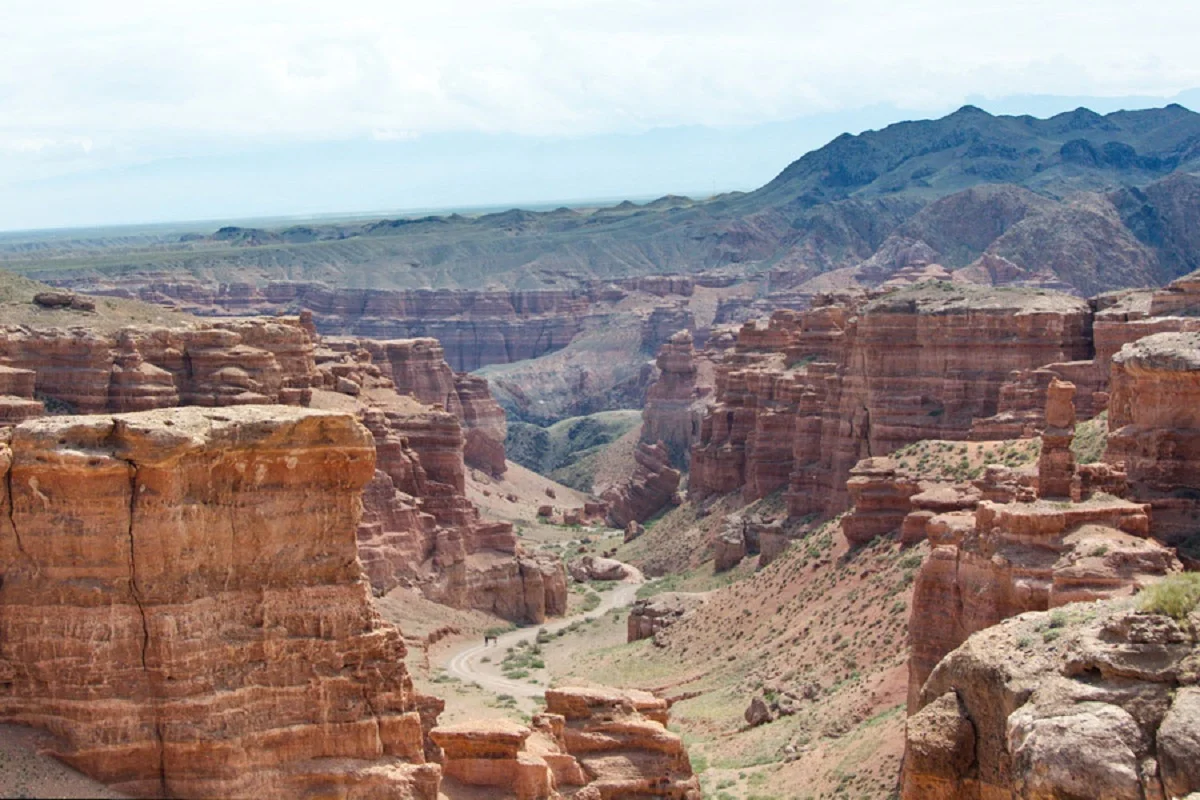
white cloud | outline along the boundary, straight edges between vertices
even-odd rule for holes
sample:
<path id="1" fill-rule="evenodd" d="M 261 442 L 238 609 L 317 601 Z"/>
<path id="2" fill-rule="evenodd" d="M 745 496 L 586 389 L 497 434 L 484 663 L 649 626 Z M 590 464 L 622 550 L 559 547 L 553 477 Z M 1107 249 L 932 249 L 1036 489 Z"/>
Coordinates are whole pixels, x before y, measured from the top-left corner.
<path id="1" fill-rule="evenodd" d="M 326 0 L 166 3 L 135 0 L 7 2 L 0 52 L 0 128 L 28 137 L 147 138 L 176 135 L 317 138 L 373 135 L 374 131 L 426 132 L 469 129 L 527 134 L 581 134 L 679 124 L 743 124 L 882 102 L 915 108 L 942 106 L 947 97 L 1025 93 L 1169 93 L 1200 84 L 1200 57 L 1191 36 L 1200 25 L 1200 4 L 1168 1 L 1148 6 L 1110 0 L 988 4 L 939 0 L 900 4 L 875 0 L 840 3 L 678 0 L 472 0 L 330 3 Z"/>
<path id="2" fill-rule="evenodd" d="M 397 141 L 456 131 L 558 136 L 635 132 L 677 125 L 739 126 L 878 105 L 897 107 L 914 116 L 940 113 L 968 98 L 1019 95 L 1167 96 L 1200 85 L 1200 52 L 1193 43 L 1200 25 L 1200 4 L 1187 0 L 1134 4 L 1124 0 L 1011 0 L 1002 4 L 960 0 L 823 0 L 313 0 L 103 0 L 0 0 L 0 183 L 20 190 L 20 182 L 167 159 L 228 153 L 263 145 L 334 140 Z"/>

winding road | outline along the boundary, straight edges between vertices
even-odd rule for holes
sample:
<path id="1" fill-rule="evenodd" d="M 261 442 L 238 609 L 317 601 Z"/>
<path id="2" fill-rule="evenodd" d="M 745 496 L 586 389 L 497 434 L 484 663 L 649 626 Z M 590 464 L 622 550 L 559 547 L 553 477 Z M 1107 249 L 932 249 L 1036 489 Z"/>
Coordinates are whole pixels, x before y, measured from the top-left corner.
<path id="1" fill-rule="evenodd" d="M 502 676 L 499 663 L 508 649 L 523 641 L 533 643 L 541 629 L 554 633 L 576 622 L 597 619 L 613 609 L 623 608 L 633 603 L 638 589 L 644 581 L 641 572 L 630 566 L 634 574 L 611 589 L 601 593 L 601 602 L 593 611 L 564 618 L 541 626 L 519 629 L 500 635 L 494 645 L 475 644 L 466 646 L 454 652 L 445 667 L 447 673 L 463 681 L 477 683 L 480 687 L 497 694 L 508 694 L 517 697 L 533 697 L 541 695 L 547 687 L 536 682 L 510 679 Z M 481 660 L 490 655 L 493 659 L 486 663 Z"/>

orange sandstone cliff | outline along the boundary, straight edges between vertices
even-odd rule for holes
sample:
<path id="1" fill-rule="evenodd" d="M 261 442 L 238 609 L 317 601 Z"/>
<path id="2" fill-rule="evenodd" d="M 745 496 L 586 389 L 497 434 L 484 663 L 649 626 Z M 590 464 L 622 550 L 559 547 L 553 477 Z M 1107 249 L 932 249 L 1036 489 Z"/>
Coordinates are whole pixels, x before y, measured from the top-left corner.
<path id="1" fill-rule="evenodd" d="M 60 758 L 123 791 L 142 796 L 291 797 L 295 796 L 437 798 L 439 769 L 426 763 L 426 731 L 433 723 L 441 702 L 415 694 L 403 662 L 406 650 L 399 633 L 375 613 L 356 557 L 355 536 L 363 487 L 374 473 L 374 449 L 369 432 L 347 415 L 281 407 L 249 406 L 216 410 L 188 408 L 109 416 L 47 418 L 17 426 L 0 452 L 5 478 L 0 519 L 0 719 L 43 727 L 58 738 Z"/>

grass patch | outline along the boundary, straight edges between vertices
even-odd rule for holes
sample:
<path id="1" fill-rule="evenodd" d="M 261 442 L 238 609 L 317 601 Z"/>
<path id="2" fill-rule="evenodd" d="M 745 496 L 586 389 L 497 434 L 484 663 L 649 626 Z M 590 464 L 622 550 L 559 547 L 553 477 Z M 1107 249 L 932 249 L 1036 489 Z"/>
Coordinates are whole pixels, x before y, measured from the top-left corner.
<path id="1" fill-rule="evenodd" d="M 1183 621 L 1200 603 L 1200 573 L 1183 573 L 1171 576 L 1143 590 L 1138 606 L 1141 611 L 1148 613 L 1164 614 Z"/>

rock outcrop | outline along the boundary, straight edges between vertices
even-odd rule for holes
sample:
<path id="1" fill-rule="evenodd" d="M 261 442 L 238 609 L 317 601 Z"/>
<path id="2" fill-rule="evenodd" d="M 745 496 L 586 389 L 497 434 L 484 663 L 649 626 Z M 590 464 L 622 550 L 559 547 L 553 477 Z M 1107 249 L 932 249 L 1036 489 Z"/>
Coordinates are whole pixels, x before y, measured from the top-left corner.
<path id="1" fill-rule="evenodd" d="M 486 291 L 434 290 L 392 290 L 337 288 L 319 282 L 278 281 L 211 284 L 170 274 L 111 276 L 102 287 L 89 282 L 86 289 L 95 294 L 129 297 L 178 308 L 200 316 L 274 315 L 280 313 L 310 312 L 318 331 L 327 335 L 354 336 L 381 340 L 435 337 L 445 348 L 449 362 L 455 370 L 468 371 L 487 365 L 534 358 L 565 346 L 578 333 L 581 319 L 590 309 L 592 293 L 585 290 Z"/>
<path id="2" fill-rule="evenodd" d="M 463 373 L 454 374 L 447 362 L 444 348 L 435 338 L 400 340 L 330 340 L 330 344 L 339 349 L 361 349 L 370 354 L 372 363 L 378 366 L 382 377 L 391 380 L 396 392 L 410 395 L 426 405 L 440 406 L 457 417 L 465 429 L 466 440 L 464 456 L 468 464 L 499 478 L 506 470 L 504 444 L 507 431 L 504 412 L 492 397 L 485 379 Z"/>
<path id="3" fill-rule="evenodd" d="M 0 366 L 0 426 L 5 427 L 18 424 L 23 421 L 42 415 L 45 411 L 43 403 L 35 398 L 35 390 L 36 374 L 34 370 Z"/>
<path id="4" fill-rule="evenodd" d="M 916 577 L 910 624 L 909 700 L 911 709 L 933 666 L 971 634 L 1028 611 L 1040 611 L 1075 602 L 1128 594 L 1181 567 L 1173 552 L 1149 538 L 1149 520 L 1146 507 L 1118 499 L 1098 497 L 1081 503 L 1063 503 L 1041 500 L 1030 503 L 981 503 L 975 513 L 959 512 L 935 517 L 926 525 L 932 552 Z"/>
<path id="5" fill-rule="evenodd" d="M 318 406 L 355 412 L 370 430 L 379 451 L 378 469 L 365 494 L 366 508 L 359 531 L 360 555 L 375 591 L 382 593 L 401 584 L 420 585 L 434 600 L 458 607 L 478 608 L 518 621 L 541 621 L 566 609 L 566 574 L 560 562 L 521 552 L 510 524 L 484 522 L 464 493 L 467 464 L 497 476 L 504 471 L 505 420 L 482 378 L 452 373 L 435 339 L 373 342 L 343 339 L 318 340 L 308 315 L 299 318 L 225 319 L 204 323 L 182 322 L 179 327 L 73 328 L 69 330 L 12 326 L 0 330 L 0 409 L 6 411 L 4 424 L 14 424 L 42 411 L 35 392 L 60 412 L 137 411 L 185 405 L 219 407 L 252 404 L 311 405 L 315 392 L 329 394 Z"/>
<path id="6" fill-rule="evenodd" d="M 698 441 L 704 411 L 711 388 L 697 385 L 698 369 L 691 331 L 681 330 L 672 335 L 659 350 L 656 361 L 661 377 L 648 389 L 640 440 L 649 444 L 663 442 L 669 451 L 673 465 L 680 467 L 686 466 L 692 446 Z"/>
<path id="7" fill-rule="evenodd" d="M 645 522 L 674 500 L 682 474 L 670 465 L 670 455 L 662 441 L 652 445 L 643 442 L 638 444 L 635 454 L 635 468 L 631 477 L 623 483 L 611 487 L 602 494 L 601 498 L 608 506 L 608 522 L 615 527 L 624 528 L 632 522 Z"/>
<path id="8" fill-rule="evenodd" d="M 643 599 L 637 600 L 631 608 L 627 622 L 627 641 L 631 642 L 654 637 L 659 632 L 679 621 L 706 602 L 706 595 L 691 593 L 665 592 Z"/>
<path id="9" fill-rule="evenodd" d="M 1200 554 L 1200 542 L 1196 533 L 1200 519 L 1200 333 L 1159 333 L 1124 346 L 1113 358 L 1107 461 L 1124 463 L 1131 497 L 1152 505 L 1155 537 L 1179 548 L 1190 560 Z"/>
<path id="10" fill-rule="evenodd" d="M 834 514 L 848 505 L 846 481 L 852 467 L 863 457 L 883 455 L 920 439 L 967 439 L 975 419 L 996 415 L 1001 387 L 1012 371 L 1083 359 L 1091 355 L 1091 310 L 1086 302 L 1050 291 L 981 289 L 946 283 L 928 283 L 892 292 L 869 302 L 861 297 L 815 297 L 811 312 L 778 311 L 765 329 L 748 323 L 740 332 L 735 352 L 718 368 L 715 404 L 704 419 L 699 443 L 694 447 L 688 493 L 696 499 L 741 488 L 746 501 L 756 499 L 785 486 L 791 515 Z"/>
<path id="11" fill-rule="evenodd" d="M 66 409 L 78 413 L 126 412 L 183 405 L 220 406 L 255 404 L 304 405 L 320 379 L 314 366 L 312 341 L 297 319 L 237 319 L 194 327 L 129 327 L 112 333 L 90 328 L 59 329 L 12 326 L 0 329 L 0 365 L 34 372 L 34 391 Z"/>
<path id="12" fill-rule="evenodd" d="M 362 488 L 375 472 L 371 435 L 350 416 L 302 409 L 251 406 L 216 410 L 174 409 L 113 416 L 57 417 L 23 423 L 0 450 L 6 480 L 0 517 L 0 719 L 44 728 L 58 737 L 58 757 L 92 776 L 134 795 L 208 797 L 384 796 L 435 800 L 440 769 L 426 762 L 425 730 L 432 725 L 441 702 L 416 695 L 405 668 L 403 639 L 373 611 L 356 556 L 355 537 Z"/>
<path id="13" fill-rule="evenodd" d="M 942 800 L 997 797 L 1060 800 L 1094 796 L 1126 800 L 1189 796 L 1200 790 L 1197 743 L 1200 739 L 1200 691 L 1194 666 L 1197 650 L 1193 624 L 1162 615 L 1135 612 L 1125 600 L 1068 607 L 1054 612 L 1025 614 L 974 635 L 940 662 L 917 698 L 915 713 L 908 721 L 902 795 L 905 800 Z"/>
<path id="14" fill-rule="evenodd" d="M 546 691 L 546 712 L 535 716 L 528 727 L 505 721 L 474 722 L 436 728 L 430 734 L 443 750 L 447 778 L 469 785 L 490 787 L 523 800 L 563 797 L 559 789 L 580 800 L 660 797 L 672 800 L 700 800 L 701 794 L 681 739 L 666 729 L 668 703 L 645 692 L 631 690 L 560 688 Z"/>

